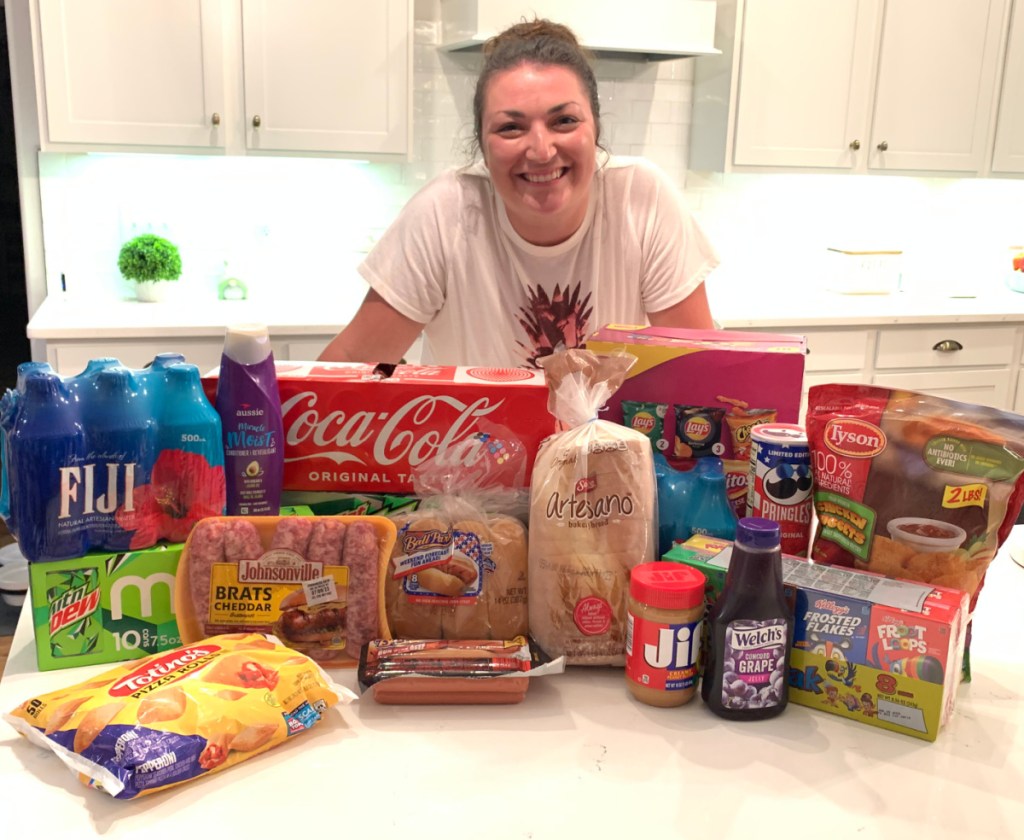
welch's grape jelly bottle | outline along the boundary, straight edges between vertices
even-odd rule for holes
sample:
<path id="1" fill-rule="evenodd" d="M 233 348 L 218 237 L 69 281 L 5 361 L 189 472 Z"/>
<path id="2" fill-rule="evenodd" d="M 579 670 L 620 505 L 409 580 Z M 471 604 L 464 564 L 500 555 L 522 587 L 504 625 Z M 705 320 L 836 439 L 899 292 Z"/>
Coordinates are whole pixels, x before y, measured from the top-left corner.
<path id="1" fill-rule="evenodd" d="M 793 613 L 787 603 L 783 588 L 779 525 L 774 521 L 756 517 L 743 517 L 739 522 L 723 589 L 711 612 L 710 644 L 701 689 L 702 698 L 717 715 L 734 720 L 759 720 L 776 716 L 784 710 L 788 702 L 787 685 L 788 659 L 793 637 Z"/>

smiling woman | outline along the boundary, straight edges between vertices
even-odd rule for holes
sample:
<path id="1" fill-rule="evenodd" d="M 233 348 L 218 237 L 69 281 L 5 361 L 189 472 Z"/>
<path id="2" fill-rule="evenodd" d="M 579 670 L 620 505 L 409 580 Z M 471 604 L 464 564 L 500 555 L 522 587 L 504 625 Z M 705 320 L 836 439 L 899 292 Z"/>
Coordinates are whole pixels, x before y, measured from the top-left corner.
<path id="1" fill-rule="evenodd" d="M 615 322 L 710 329 L 712 323 L 703 284 L 718 258 L 666 175 L 645 160 L 613 157 L 600 146 L 600 108 L 595 77 L 586 56 L 569 28 L 543 19 L 515 25 L 489 41 L 474 98 L 474 129 L 482 160 L 441 174 L 413 197 L 358 270 L 372 287 L 357 315 L 321 355 L 322 360 L 397 362 L 421 331 L 425 337 L 425 359 L 441 364 L 537 367 L 538 360 L 561 347 L 579 347 L 598 326 Z"/>

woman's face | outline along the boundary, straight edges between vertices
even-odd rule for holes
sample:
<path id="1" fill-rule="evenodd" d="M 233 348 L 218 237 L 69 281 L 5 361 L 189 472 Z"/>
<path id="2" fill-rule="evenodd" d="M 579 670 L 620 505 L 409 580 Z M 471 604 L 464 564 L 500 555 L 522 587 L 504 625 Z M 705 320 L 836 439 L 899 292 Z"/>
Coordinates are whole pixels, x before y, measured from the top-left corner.
<path id="1" fill-rule="evenodd" d="M 588 98 L 575 72 L 562 66 L 526 64 L 495 74 L 488 85 L 484 99 L 482 130 L 484 159 L 498 194 L 517 233 L 529 242 L 540 245 L 554 245 L 569 238 L 585 219 L 596 160 L 596 144 L 594 120 Z"/>

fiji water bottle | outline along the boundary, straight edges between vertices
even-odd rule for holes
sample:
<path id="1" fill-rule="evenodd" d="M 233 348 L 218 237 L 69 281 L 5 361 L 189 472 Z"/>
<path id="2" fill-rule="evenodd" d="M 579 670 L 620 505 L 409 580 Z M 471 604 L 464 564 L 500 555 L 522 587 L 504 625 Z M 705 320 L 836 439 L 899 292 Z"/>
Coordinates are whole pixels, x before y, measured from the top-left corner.
<path id="1" fill-rule="evenodd" d="M 83 490 L 85 509 L 90 521 L 89 534 L 93 548 L 117 551 L 150 547 L 158 540 L 156 523 L 158 500 L 150 488 L 149 492 L 141 490 L 148 485 L 157 454 L 156 425 L 135 374 L 125 367 L 111 367 L 96 374 L 90 388 L 82 393 L 88 455 Z"/>
<path id="2" fill-rule="evenodd" d="M 238 325 L 227 330 L 216 389 L 216 409 L 221 419 L 224 445 L 227 510 L 228 515 L 275 515 L 279 514 L 283 477 L 284 441 L 282 411 L 268 329 L 265 325 Z"/>
<path id="3" fill-rule="evenodd" d="M 720 459 L 705 458 L 697 465 L 693 491 L 694 499 L 691 508 L 688 537 L 700 534 L 732 541 L 736 534 L 737 518 L 734 510 L 728 499 L 725 474 Z"/>
<path id="4" fill-rule="evenodd" d="M 37 370 L 24 375 L 17 410 L 5 413 L 3 421 L 8 438 L 8 475 L 12 530 L 17 538 L 22 554 L 31 562 L 76 558 L 84 554 L 89 546 L 85 515 L 80 500 L 81 484 L 86 461 L 86 443 L 80 406 L 60 377 L 51 372 Z"/>
<path id="5" fill-rule="evenodd" d="M 777 716 L 788 704 L 787 682 L 788 660 L 793 638 L 794 618 L 784 595 L 779 525 L 771 520 L 755 517 L 745 517 L 739 521 L 723 590 L 712 608 L 710 619 L 710 642 L 701 690 L 702 697 L 712 711 L 725 718 L 737 720 L 757 720 Z"/>
<path id="6" fill-rule="evenodd" d="M 164 384 L 157 421 L 157 443 L 159 454 L 152 481 L 157 496 L 173 504 L 176 515 L 162 518 L 161 536 L 174 542 L 183 542 L 195 524 L 202 518 L 224 514 L 226 504 L 222 428 L 219 416 L 204 394 L 198 367 L 188 363 L 173 363 L 162 370 Z"/>
<path id="7" fill-rule="evenodd" d="M 658 523 L 659 529 L 658 556 L 661 557 L 672 548 L 675 542 L 684 542 L 690 535 L 689 526 L 691 518 L 691 510 L 696 497 L 694 489 L 696 470 L 679 470 L 670 464 L 663 453 L 655 451 L 653 457 L 656 477 L 658 498 Z"/>

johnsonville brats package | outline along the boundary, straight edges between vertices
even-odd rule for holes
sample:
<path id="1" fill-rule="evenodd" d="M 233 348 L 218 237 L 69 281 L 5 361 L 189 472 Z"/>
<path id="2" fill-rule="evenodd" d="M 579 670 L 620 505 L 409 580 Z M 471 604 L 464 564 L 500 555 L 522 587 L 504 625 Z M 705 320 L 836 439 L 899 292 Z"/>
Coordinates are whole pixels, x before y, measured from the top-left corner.
<path id="1" fill-rule="evenodd" d="M 541 440 L 555 431 L 555 422 L 547 410 L 547 390 L 542 372 L 523 369 L 416 365 L 376 365 L 318 362 L 278 362 L 275 369 L 282 405 L 285 435 L 284 491 L 299 491 L 409 494 L 413 491 L 413 477 L 419 465 L 456 447 L 479 431 L 482 421 L 504 425 L 525 445 L 531 466 Z M 216 390 L 217 370 L 203 378 L 208 395 Z M 487 457 L 482 450 L 476 456 Z"/>
<path id="2" fill-rule="evenodd" d="M 810 555 L 815 562 L 855 567 L 895 578 L 919 581 L 967 591 L 973 612 L 988 566 L 1015 523 L 1024 495 L 1024 418 L 1007 412 L 908 391 L 866 386 L 836 384 L 811 387 L 806 421 L 814 471 L 814 505 L 819 520 Z"/>
<path id="3" fill-rule="evenodd" d="M 117 667 L 82 683 L 30 698 L 5 716 L 5 720 L 35 745 L 53 752 L 83 783 L 125 801 L 219 772 L 258 755 L 315 726 L 331 706 L 354 699 L 356 694 L 335 684 L 311 659 L 285 646 L 272 636 L 241 633 L 209 638 Z"/>
<path id="4" fill-rule="evenodd" d="M 178 623 L 183 642 L 191 643 L 212 635 L 236 632 L 273 633 L 284 644 L 330 666 L 356 667 L 362 645 L 372 639 L 391 637 L 384 609 L 384 572 L 395 541 L 396 527 L 389 519 L 377 516 L 271 517 L 211 517 L 198 524 L 184 546 L 176 580 Z"/>
<path id="5" fill-rule="evenodd" d="M 792 702 L 932 742 L 953 713 L 962 672 L 968 622 L 968 594 L 959 590 L 907 581 L 896 581 L 872 573 L 811 563 L 804 558 L 783 555 L 783 576 L 787 597 L 794 609 L 794 642 L 789 661 L 789 698 Z M 694 566 L 706 575 L 705 594 L 709 608 L 720 594 L 731 557 L 731 542 L 697 535 L 681 545 L 674 546 L 662 559 Z"/>
<path id="6" fill-rule="evenodd" d="M 8 391 L 0 404 L 0 419 L 6 442 L 4 480 L 9 507 L 0 511 L 30 563 L 77 558 L 91 551 L 122 552 L 149 548 L 162 540 L 182 542 L 199 519 L 224 513 L 226 495 L 220 418 L 203 392 L 198 369 L 178 354 L 160 354 L 147 369 L 129 369 L 113 358 L 95 359 L 77 376 L 61 377 L 42 362 L 19 365 L 17 389 Z"/>

